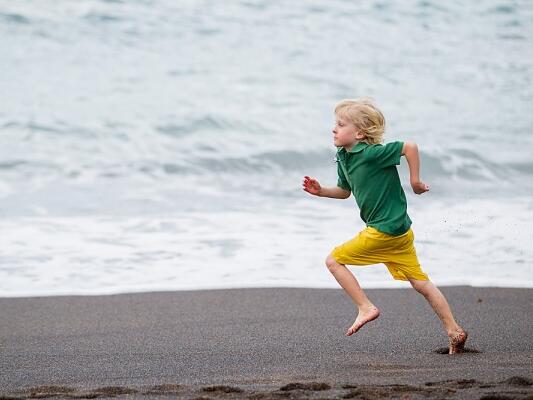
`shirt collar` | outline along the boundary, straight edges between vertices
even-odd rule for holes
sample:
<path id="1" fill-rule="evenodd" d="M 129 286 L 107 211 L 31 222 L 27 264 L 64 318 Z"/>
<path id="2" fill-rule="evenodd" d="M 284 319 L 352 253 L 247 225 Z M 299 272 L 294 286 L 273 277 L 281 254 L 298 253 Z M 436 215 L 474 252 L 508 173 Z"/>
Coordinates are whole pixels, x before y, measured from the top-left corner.
<path id="1" fill-rule="evenodd" d="M 345 150 L 344 147 L 340 147 L 338 151 L 340 153 L 347 153 L 345 152 L 352 153 L 358 153 L 364 150 L 368 145 L 367 143 L 363 142 L 358 142 L 353 148 L 348 151 Z"/>

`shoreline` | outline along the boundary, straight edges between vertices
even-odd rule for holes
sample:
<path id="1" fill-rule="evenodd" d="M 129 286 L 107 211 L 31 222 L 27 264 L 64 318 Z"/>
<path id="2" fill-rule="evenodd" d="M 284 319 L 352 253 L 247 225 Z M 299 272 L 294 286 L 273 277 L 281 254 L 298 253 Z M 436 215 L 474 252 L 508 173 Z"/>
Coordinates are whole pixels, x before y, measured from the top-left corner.
<path id="1" fill-rule="evenodd" d="M 294 398 L 393 397 L 401 393 L 416 397 L 453 394 L 454 398 L 473 398 L 494 393 L 522 398 L 533 395 L 533 344 L 531 339 L 533 288 L 484 288 L 461 286 L 440 286 L 458 320 L 470 333 L 464 354 L 453 356 L 439 354 L 448 343 L 439 321 L 423 298 L 413 290 L 395 289 L 367 289 L 368 296 L 381 308 L 382 316 L 348 339 L 344 333 L 355 317 L 354 306 L 341 289 L 262 288 L 136 293 L 95 296 L 62 296 L 19 298 L 0 298 L 0 398 L 126 396 L 135 398 L 156 395 L 177 397 L 278 398 L 290 396 Z"/>
<path id="2" fill-rule="evenodd" d="M 68 297 L 99 297 L 123 295 L 130 295 L 156 293 L 204 292 L 211 291 L 242 290 L 259 290 L 296 289 L 323 290 L 335 290 L 340 288 L 337 282 L 326 285 L 321 283 L 315 285 L 307 283 L 298 284 L 288 280 L 286 284 L 272 284 L 271 286 L 263 284 L 257 285 L 242 283 L 244 284 L 235 284 L 204 286 L 176 287 L 146 287 L 134 288 L 128 287 L 124 289 L 114 288 L 107 290 L 102 290 L 98 289 L 72 292 L 64 291 L 40 293 L 34 293 L 28 292 L 12 294 L 8 294 L 0 292 L 0 299 L 26 299 Z M 468 288 L 491 289 L 533 289 L 529 282 L 518 282 L 514 281 L 507 284 L 490 285 L 485 282 L 481 284 L 474 284 L 457 282 L 447 283 L 441 283 L 433 282 L 440 288 L 456 288 L 461 287 Z M 388 279 L 383 281 L 364 281 L 362 284 L 364 290 L 414 290 L 407 282 Z"/>

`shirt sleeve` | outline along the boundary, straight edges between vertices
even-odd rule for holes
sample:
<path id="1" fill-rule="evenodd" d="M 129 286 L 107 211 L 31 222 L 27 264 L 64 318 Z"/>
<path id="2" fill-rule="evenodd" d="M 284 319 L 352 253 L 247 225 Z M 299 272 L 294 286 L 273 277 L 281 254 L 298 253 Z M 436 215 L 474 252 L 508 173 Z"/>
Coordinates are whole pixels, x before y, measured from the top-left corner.
<path id="1" fill-rule="evenodd" d="M 392 142 L 385 145 L 378 145 L 370 146 L 366 149 L 367 157 L 375 163 L 381 168 L 384 168 L 400 164 L 402 153 L 404 143 L 400 141 L 395 141 L 397 142 Z"/>
<path id="2" fill-rule="evenodd" d="M 351 191 L 351 188 L 348 182 L 341 165 L 340 162 L 337 162 L 337 167 L 338 177 L 337 186 L 345 190 Z"/>

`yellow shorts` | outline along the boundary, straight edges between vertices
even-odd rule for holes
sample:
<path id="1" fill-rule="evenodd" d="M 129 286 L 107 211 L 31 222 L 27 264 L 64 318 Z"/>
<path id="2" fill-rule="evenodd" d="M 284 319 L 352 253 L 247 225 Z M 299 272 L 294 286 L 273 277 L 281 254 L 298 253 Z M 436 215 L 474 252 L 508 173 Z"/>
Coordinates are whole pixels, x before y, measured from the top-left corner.
<path id="1" fill-rule="evenodd" d="M 367 227 L 354 238 L 337 247 L 332 251 L 331 255 L 338 263 L 348 265 L 366 265 L 384 263 L 387 267 L 393 278 L 397 280 L 409 280 L 409 278 L 419 280 L 429 280 L 428 276 L 421 269 L 414 246 L 414 235 L 411 229 L 399 236 L 394 236 L 383 233 L 372 227 Z"/>

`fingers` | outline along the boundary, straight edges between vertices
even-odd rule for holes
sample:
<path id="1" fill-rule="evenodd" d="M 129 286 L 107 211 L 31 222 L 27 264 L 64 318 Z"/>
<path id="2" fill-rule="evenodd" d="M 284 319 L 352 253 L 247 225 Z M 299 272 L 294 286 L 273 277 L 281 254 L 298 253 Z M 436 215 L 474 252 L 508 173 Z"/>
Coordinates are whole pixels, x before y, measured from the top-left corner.
<path id="1" fill-rule="evenodd" d="M 312 187 L 304 186 L 302 189 L 306 192 L 312 194 L 316 194 Z"/>
<path id="2" fill-rule="evenodd" d="M 303 188 L 304 191 L 309 192 L 309 189 L 311 185 L 311 178 L 307 176 L 305 176 L 302 184 Z"/>
<path id="3" fill-rule="evenodd" d="M 428 185 L 423 182 L 419 181 L 420 182 L 412 183 L 412 188 L 414 192 L 415 193 L 420 195 L 430 190 L 430 189 L 429 185 Z"/>
<path id="4" fill-rule="evenodd" d="M 306 184 L 313 184 L 317 183 L 317 180 L 308 176 L 305 176 L 304 179 L 303 183 Z"/>
<path id="5" fill-rule="evenodd" d="M 429 191 L 430 190 L 429 186 L 424 184 L 418 187 L 413 188 L 413 191 L 417 194 L 422 194 Z"/>
<path id="6" fill-rule="evenodd" d="M 316 180 L 308 176 L 304 176 L 304 179 L 302 183 L 302 189 L 307 192 L 311 194 L 316 195 L 318 190 L 320 189 L 320 186 Z"/>

